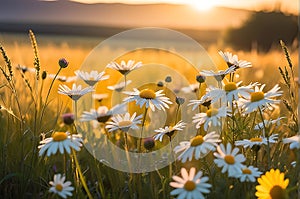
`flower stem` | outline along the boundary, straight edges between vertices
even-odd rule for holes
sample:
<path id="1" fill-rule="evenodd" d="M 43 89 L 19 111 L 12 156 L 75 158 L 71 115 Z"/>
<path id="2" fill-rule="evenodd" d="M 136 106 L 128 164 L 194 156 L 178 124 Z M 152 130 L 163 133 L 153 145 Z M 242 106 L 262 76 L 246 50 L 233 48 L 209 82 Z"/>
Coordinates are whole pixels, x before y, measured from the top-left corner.
<path id="1" fill-rule="evenodd" d="M 78 171 L 81 182 L 88 196 L 88 198 L 92 199 L 93 198 L 88 188 L 83 175 L 78 161 L 75 151 L 72 148 L 72 153 L 75 163 L 77 171 Z"/>
<path id="2" fill-rule="evenodd" d="M 144 128 L 147 114 L 148 110 L 148 108 L 145 108 L 145 110 L 143 118 L 141 131 L 140 135 L 138 148 L 138 152 L 141 152 L 142 139 L 142 135 Z"/>

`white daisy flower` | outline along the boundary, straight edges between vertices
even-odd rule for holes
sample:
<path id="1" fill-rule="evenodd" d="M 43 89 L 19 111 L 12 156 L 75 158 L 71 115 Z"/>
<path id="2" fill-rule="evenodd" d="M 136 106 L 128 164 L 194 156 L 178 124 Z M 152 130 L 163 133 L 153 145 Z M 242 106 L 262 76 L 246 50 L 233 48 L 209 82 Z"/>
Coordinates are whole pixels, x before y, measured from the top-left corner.
<path id="1" fill-rule="evenodd" d="M 219 140 L 220 135 L 215 132 L 210 132 L 204 136 L 198 135 L 190 140 L 191 141 L 186 141 L 180 142 L 179 146 L 174 147 L 174 152 L 176 153 L 183 152 L 178 156 L 178 160 L 181 160 L 183 164 L 184 163 L 188 160 L 190 161 L 194 158 L 193 157 L 197 160 L 204 157 L 211 151 L 215 151 L 218 142 L 221 142 L 220 138 Z"/>
<path id="2" fill-rule="evenodd" d="M 238 148 L 234 148 L 232 151 L 232 147 L 230 143 L 227 143 L 226 149 L 223 144 L 222 144 L 217 147 L 217 151 L 219 152 L 215 152 L 214 155 L 217 158 L 213 161 L 217 164 L 218 167 L 222 167 L 222 168 L 221 172 L 224 173 L 227 171 L 228 171 L 228 176 L 231 177 L 236 177 L 239 172 L 240 174 L 241 169 L 244 167 L 242 163 L 242 161 L 243 163 L 246 159 L 243 154 L 238 154 L 239 150 Z"/>
<path id="3" fill-rule="evenodd" d="M 252 166 L 246 167 L 246 166 L 242 168 L 240 173 L 238 173 L 236 177 L 242 182 L 250 182 L 248 181 L 253 182 L 255 182 L 257 177 L 261 177 L 259 176 L 263 173 L 259 171 L 258 168 Z"/>
<path id="4" fill-rule="evenodd" d="M 268 138 L 266 137 L 261 136 L 259 137 L 252 138 L 250 139 L 246 139 L 235 141 L 235 146 L 243 146 L 245 149 L 249 147 L 250 148 L 254 147 L 252 146 L 256 146 L 267 145 L 268 143 Z M 269 143 L 271 144 L 276 143 L 278 138 L 278 134 L 274 134 L 269 137 Z"/>
<path id="5" fill-rule="evenodd" d="M 90 86 L 94 86 L 97 82 L 101 81 L 106 80 L 109 78 L 109 75 L 104 75 L 105 73 L 104 71 L 99 73 L 98 71 L 94 70 L 93 69 L 90 73 L 78 70 L 76 71 L 75 72 L 76 76 L 83 80 L 86 83 Z"/>
<path id="6" fill-rule="evenodd" d="M 22 65 L 18 65 L 17 64 L 16 69 L 22 71 L 24 73 L 28 72 L 31 73 L 35 73 L 36 71 L 36 69 L 34 68 L 30 68 L 26 66 Z"/>
<path id="7" fill-rule="evenodd" d="M 49 183 L 52 187 L 49 189 L 49 193 L 50 192 L 57 194 L 61 197 L 63 198 L 67 198 L 67 196 L 72 196 L 72 192 L 74 189 L 75 188 L 71 186 L 71 182 L 70 181 L 66 181 L 65 183 L 65 176 L 61 177 L 61 174 L 55 174 L 54 176 L 54 180 L 49 182 Z"/>
<path id="8" fill-rule="evenodd" d="M 80 151 L 80 147 L 82 146 L 83 139 L 82 141 L 81 135 L 77 134 L 70 135 L 70 133 L 68 132 L 54 132 L 50 138 L 47 138 L 39 142 L 42 144 L 37 147 L 41 150 L 39 152 L 39 156 L 42 156 L 47 150 L 47 156 L 49 156 L 52 154 L 56 154 L 58 150 L 62 154 L 63 154 L 65 149 L 68 154 L 72 153 L 71 152 L 71 148 L 77 151 Z"/>
<path id="9" fill-rule="evenodd" d="M 196 93 L 199 89 L 199 83 L 194 83 L 196 84 L 190 84 L 189 86 L 181 88 L 181 92 L 182 91 L 185 93 Z"/>
<path id="10" fill-rule="evenodd" d="M 233 54 L 229 52 L 225 52 L 219 51 L 219 53 L 226 63 L 227 63 L 228 67 L 229 67 L 234 65 L 236 69 L 241 68 L 245 68 L 252 67 L 252 66 L 251 62 L 250 62 L 243 60 L 238 60 L 238 56 L 237 55 L 233 55 Z"/>
<path id="11" fill-rule="evenodd" d="M 76 86 L 75 82 L 72 86 L 72 89 L 65 85 L 59 85 L 58 93 L 61 94 L 69 96 L 72 100 L 76 101 L 81 97 L 86 94 L 90 92 L 92 92 L 95 90 L 91 87 L 87 87 L 83 89 L 81 85 Z"/>
<path id="12" fill-rule="evenodd" d="M 263 84 L 260 88 L 257 86 L 255 86 L 255 91 L 250 94 L 249 98 L 246 98 L 246 101 L 244 100 L 243 99 L 244 103 L 245 113 L 250 113 L 258 109 L 259 108 L 263 110 L 263 109 L 267 107 L 271 104 L 276 104 L 280 102 L 280 100 L 276 100 L 272 98 L 274 98 L 282 95 L 283 92 L 278 90 L 281 88 L 277 85 L 276 85 L 270 90 L 266 93 L 263 92 L 263 90 L 265 86 L 265 84 Z"/>
<path id="13" fill-rule="evenodd" d="M 106 93 L 103 93 L 99 94 L 94 94 L 93 93 L 92 98 L 98 101 L 99 102 L 100 102 L 104 99 L 108 98 L 109 96 L 110 95 Z"/>
<path id="14" fill-rule="evenodd" d="M 130 118 L 130 114 L 128 113 L 127 113 L 124 115 L 117 114 L 117 115 L 112 117 L 110 122 L 107 122 L 107 124 L 105 128 L 109 129 L 108 132 L 114 131 L 119 129 L 125 132 L 128 132 L 129 129 L 136 129 L 140 128 L 136 125 L 141 124 L 141 119 L 143 116 L 144 115 L 140 115 L 136 117 L 136 113 L 134 113 Z"/>
<path id="15" fill-rule="evenodd" d="M 234 72 L 235 68 L 235 66 L 232 66 L 230 67 L 225 70 L 220 70 L 216 72 L 211 70 L 202 70 L 200 73 L 200 75 L 207 77 L 211 76 L 214 77 L 217 81 L 221 82 L 226 75 L 230 73 Z"/>
<path id="16" fill-rule="evenodd" d="M 114 91 L 120 92 L 125 88 L 125 84 L 127 87 L 131 82 L 132 84 L 132 80 L 128 80 L 125 82 L 126 81 L 122 82 L 121 82 L 117 84 L 111 86 L 107 86 L 108 89 Z"/>
<path id="17" fill-rule="evenodd" d="M 192 110 L 194 110 L 200 106 L 201 105 L 208 107 L 211 105 L 211 100 L 212 100 L 209 96 L 205 95 L 204 95 L 198 100 L 190 100 L 190 103 L 187 105 L 189 106 L 193 105 Z"/>
<path id="18" fill-rule="evenodd" d="M 220 119 L 227 116 L 227 107 L 222 107 L 218 109 L 213 108 L 209 109 L 204 113 L 199 113 L 194 116 L 193 117 L 193 123 L 197 123 L 196 126 L 196 127 L 198 130 L 203 123 L 204 125 L 204 130 L 207 131 L 208 127 L 212 125 L 213 126 L 220 126 L 221 124 Z"/>
<path id="19" fill-rule="evenodd" d="M 256 125 L 255 124 L 254 130 L 259 130 L 264 129 L 264 126 L 267 128 L 271 127 L 270 126 L 275 124 L 276 126 L 280 126 L 280 120 L 286 117 L 280 117 L 278 118 L 273 120 L 273 119 L 268 120 L 264 120 L 264 122 L 261 122 Z"/>
<path id="20" fill-rule="evenodd" d="M 206 197 L 202 194 L 206 194 L 210 192 L 209 188 L 211 187 L 211 184 L 207 183 L 209 179 L 208 177 L 204 176 L 202 176 L 202 171 L 200 171 L 196 173 L 196 170 L 193 166 L 188 173 L 186 169 L 185 168 L 181 168 L 181 176 L 183 177 L 173 176 L 172 179 L 176 182 L 170 182 L 170 186 L 176 188 L 169 194 L 174 195 L 178 195 L 177 199 L 203 199 Z"/>
<path id="21" fill-rule="evenodd" d="M 129 95 L 129 97 L 126 97 L 123 101 L 126 103 L 134 101 L 136 101 L 136 105 L 139 105 L 141 109 L 145 104 L 146 108 L 150 107 L 150 109 L 154 112 L 156 107 L 159 110 L 165 110 L 165 108 L 169 109 L 169 105 L 167 104 L 172 104 L 172 103 L 168 97 L 165 97 L 165 94 L 162 94 L 163 90 L 158 90 L 160 91 L 155 92 L 151 89 L 144 89 L 140 91 L 138 89 L 134 88 L 133 90 L 135 91 L 131 92 L 125 91 L 122 93 Z"/>
<path id="22" fill-rule="evenodd" d="M 96 109 L 90 109 L 90 112 L 86 111 L 83 112 L 80 118 L 80 121 L 83 122 L 96 120 L 101 123 L 105 123 L 106 122 L 115 114 L 121 114 L 126 113 L 126 104 L 119 104 L 113 107 L 109 110 L 108 107 L 104 106 L 99 106 L 96 111 Z"/>
<path id="23" fill-rule="evenodd" d="M 296 135 L 288 138 L 284 138 L 283 141 L 284 144 L 290 143 L 290 149 L 300 149 L 300 135 Z"/>
<path id="24" fill-rule="evenodd" d="M 121 63 L 119 64 L 116 62 L 112 62 L 107 65 L 107 67 L 118 71 L 123 75 L 126 75 L 131 71 L 141 67 L 142 66 L 142 62 L 137 62 L 135 65 L 134 62 L 136 61 L 130 60 L 126 63 L 125 61 L 121 61 Z"/>
<path id="25" fill-rule="evenodd" d="M 227 103 L 231 106 L 233 101 L 236 100 L 237 100 L 241 97 L 245 98 L 249 98 L 251 92 L 255 92 L 254 91 L 252 88 L 257 85 L 257 83 L 253 84 L 249 84 L 248 86 L 241 86 L 239 85 L 243 82 L 241 81 L 237 83 L 233 82 L 229 82 L 225 84 L 223 84 L 223 89 L 217 88 L 212 86 L 208 88 L 208 92 L 204 95 L 206 99 L 207 98 L 208 98 L 212 99 L 211 103 L 214 103 L 220 100 L 221 99 Z"/>
<path id="26" fill-rule="evenodd" d="M 297 163 L 295 162 L 297 161 L 293 161 L 292 163 L 291 161 L 291 166 L 295 168 Z"/>
<path id="27" fill-rule="evenodd" d="M 68 76 L 67 78 L 67 76 L 52 74 L 47 74 L 47 77 L 51 78 L 49 79 L 54 79 L 54 78 L 59 81 L 69 83 L 69 82 L 73 82 L 77 80 L 77 76 Z"/>
<path id="28" fill-rule="evenodd" d="M 163 128 L 160 128 L 154 131 L 157 133 L 157 134 L 153 136 L 154 140 L 160 140 L 158 141 L 162 142 L 164 135 L 169 135 L 167 136 L 171 137 L 175 131 L 182 131 L 185 126 L 187 124 L 181 121 L 180 121 L 174 126 L 167 126 Z"/>

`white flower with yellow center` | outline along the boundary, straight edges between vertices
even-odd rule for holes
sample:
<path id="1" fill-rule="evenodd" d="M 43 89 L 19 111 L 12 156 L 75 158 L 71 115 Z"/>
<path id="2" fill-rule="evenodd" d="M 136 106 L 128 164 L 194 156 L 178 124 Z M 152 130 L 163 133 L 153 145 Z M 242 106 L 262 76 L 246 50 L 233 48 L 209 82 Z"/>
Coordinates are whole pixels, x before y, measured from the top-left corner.
<path id="1" fill-rule="evenodd" d="M 57 194 L 61 197 L 63 198 L 67 198 L 67 196 L 72 196 L 72 192 L 74 189 L 75 188 L 71 186 L 71 182 L 69 181 L 65 181 L 65 176 L 61 177 L 61 174 L 55 174 L 54 176 L 54 180 L 49 182 L 50 186 L 51 184 L 51 189 L 50 187 L 49 192 L 51 192 Z"/>
<path id="2" fill-rule="evenodd" d="M 158 141 L 162 142 L 164 135 L 169 135 L 167 136 L 171 137 L 175 131 L 182 131 L 185 127 L 186 123 L 185 123 L 181 121 L 180 121 L 174 126 L 167 126 L 163 128 L 160 128 L 154 131 L 157 133 L 157 134 L 153 136 L 154 140 L 160 140 Z"/>
<path id="3" fill-rule="evenodd" d="M 275 100 L 274 98 L 282 95 L 283 92 L 278 90 L 281 88 L 277 85 L 276 85 L 270 90 L 266 93 L 263 92 L 263 90 L 265 86 L 265 84 L 263 84 L 260 88 L 257 86 L 255 86 L 255 88 L 254 93 L 253 91 L 247 99 L 246 97 L 246 102 L 244 99 L 244 104 L 243 108 L 245 109 L 245 113 L 250 113 L 257 110 L 259 108 L 262 110 L 271 105 L 271 104 L 275 104 L 280 103 L 280 100 Z"/>
<path id="4" fill-rule="evenodd" d="M 239 150 L 238 148 L 234 148 L 232 151 L 232 147 L 230 143 L 227 143 L 226 149 L 223 144 L 222 144 L 217 147 L 217 152 L 213 153 L 216 158 L 214 161 L 217 166 L 222 168 L 221 172 L 224 173 L 227 171 L 228 171 L 228 176 L 231 177 L 237 177 L 237 174 L 239 174 L 244 165 L 242 164 L 246 159 L 243 154 L 238 154 Z"/>
<path id="5" fill-rule="evenodd" d="M 76 76 L 83 80 L 84 82 L 90 86 L 94 86 L 97 82 L 101 81 L 106 80 L 109 78 L 109 75 L 104 75 L 105 73 L 104 71 L 99 73 L 98 71 L 94 70 L 93 69 L 90 73 L 78 70 L 76 71 L 75 72 Z"/>
<path id="6" fill-rule="evenodd" d="M 121 114 L 126 113 L 126 104 L 119 104 L 109 109 L 105 106 L 99 106 L 96 111 L 96 109 L 90 109 L 90 112 L 86 111 L 83 112 L 80 118 L 81 123 L 82 122 L 91 121 L 95 120 L 101 123 L 105 123 L 106 122 L 115 114 Z"/>
<path id="7" fill-rule="evenodd" d="M 123 75 L 126 75 L 131 71 L 141 67 L 142 66 L 142 62 L 137 62 L 135 65 L 134 62 L 136 61 L 130 60 L 126 63 L 125 61 L 121 61 L 121 63 L 119 64 L 116 62 L 112 62 L 107 65 L 107 67 L 118 71 Z"/>
<path id="8" fill-rule="evenodd" d="M 265 137 L 261 136 L 259 137 L 255 137 L 250 139 L 246 139 L 235 141 L 235 146 L 243 146 L 245 149 L 249 147 L 250 148 L 252 148 L 254 146 L 267 145 L 269 139 L 269 143 L 271 144 L 276 143 L 278 138 L 278 134 L 274 134 L 269 137 L 270 138 Z"/>
<path id="9" fill-rule="evenodd" d="M 141 119 L 143 116 L 144 115 L 140 115 L 136 117 L 136 113 L 134 113 L 130 118 L 130 113 L 125 113 L 127 114 L 123 115 L 118 114 L 112 117 L 111 120 L 113 120 L 106 123 L 107 124 L 105 128 L 109 129 L 108 132 L 114 131 L 119 129 L 125 132 L 128 132 L 129 129 L 136 129 L 140 128 L 136 125 L 141 124 Z"/>
<path id="10" fill-rule="evenodd" d="M 182 177 L 177 176 L 173 176 L 172 179 L 176 182 L 170 182 L 170 186 L 175 188 L 170 194 L 174 196 L 174 195 L 178 195 L 177 199 L 203 199 L 205 198 L 204 194 L 206 194 L 210 192 L 209 188 L 211 188 L 211 184 L 207 183 L 209 179 L 208 177 L 204 176 L 202 176 L 202 171 L 198 171 L 196 174 L 196 170 L 193 166 L 188 173 L 186 169 L 185 168 L 181 168 L 181 175 Z"/>
<path id="11" fill-rule="evenodd" d="M 255 182 L 257 177 L 261 177 L 259 176 L 263 173 L 259 171 L 258 168 L 252 166 L 246 167 L 246 166 L 242 168 L 240 173 L 238 173 L 236 177 L 242 182 L 250 182 L 248 181 L 253 182 Z"/>
<path id="12" fill-rule="evenodd" d="M 217 81 L 221 82 L 226 75 L 234 72 L 235 70 L 235 66 L 232 66 L 230 67 L 225 70 L 220 70 L 216 72 L 211 70 L 202 70 L 200 73 L 200 75 L 207 77 L 211 76 L 215 78 Z"/>
<path id="13" fill-rule="evenodd" d="M 126 81 L 122 82 L 121 82 L 117 84 L 111 86 L 107 86 L 108 89 L 114 91 L 120 92 L 125 88 L 125 84 L 127 87 L 131 82 L 132 84 L 132 80 L 128 80 L 125 82 Z"/>
<path id="14" fill-rule="evenodd" d="M 182 87 L 181 90 L 182 91 L 185 93 L 196 93 L 199 89 L 199 83 L 194 83 L 196 84 L 190 84 L 190 85 L 186 87 Z"/>
<path id="15" fill-rule="evenodd" d="M 77 80 L 77 76 L 68 76 L 53 74 L 47 74 L 47 76 L 48 78 L 57 80 L 61 82 L 67 82 L 67 83 L 76 81 Z"/>
<path id="16" fill-rule="evenodd" d="M 238 56 L 237 55 L 233 55 L 233 54 L 229 52 L 225 52 L 219 51 L 219 53 L 226 63 L 227 63 L 228 67 L 232 66 L 234 65 L 236 69 L 241 68 L 245 68 L 252 67 L 252 64 L 250 62 L 243 60 L 238 60 Z"/>
<path id="17" fill-rule="evenodd" d="M 198 135 L 193 138 L 189 141 L 186 141 L 180 142 L 179 146 L 174 147 L 174 152 L 177 153 L 183 152 L 178 156 L 178 160 L 181 160 L 184 164 L 187 160 L 192 161 L 193 157 L 197 160 L 204 157 L 210 152 L 215 150 L 218 142 L 221 142 L 220 138 L 219 140 L 220 135 L 218 133 L 214 132 L 210 132 L 204 136 L 200 135 Z"/>
<path id="18" fill-rule="evenodd" d="M 92 92 L 95 90 L 91 87 L 89 87 L 82 89 L 82 86 L 80 85 L 76 86 L 75 82 L 72 86 L 72 89 L 65 85 L 59 85 L 58 93 L 61 94 L 69 96 L 72 100 L 76 101 L 81 97 L 86 94 L 90 92 Z"/>
<path id="19" fill-rule="evenodd" d="M 82 141 L 81 135 L 77 134 L 70 135 L 69 132 L 54 132 L 50 138 L 47 138 L 39 142 L 42 144 L 37 147 L 40 149 L 39 154 L 39 156 L 42 156 L 47 150 L 47 156 L 49 156 L 52 154 L 56 154 L 58 150 L 62 154 L 63 154 L 65 149 L 68 154 L 72 153 L 71 152 L 71 148 L 77 151 L 80 151 L 80 147 L 82 146 L 83 139 Z"/>
<path id="20" fill-rule="evenodd" d="M 197 123 L 196 126 L 196 127 L 198 130 L 203 123 L 204 125 L 204 130 L 207 131 L 208 127 L 212 125 L 213 126 L 220 126 L 221 124 L 220 119 L 227 116 L 227 109 L 226 107 L 222 107 L 218 109 L 213 108 L 209 109 L 204 113 L 199 113 L 194 116 L 193 117 L 193 123 Z"/>
<path id="21" fill-rule="evenodd" d="M 241 97 L 245 98 L 249 98 L 251 92 L 255 92 L 254 91 L 252 88 L 257 85 L 257 83 L 253 84 L 249 84 L 248 86 L 241 86 L 239 85 L 243 82 L 241 81 L 237 83 L 233 82 L 223 83 L 223 89 L 218 88 L 214 87 L 213 86 L 209 87 L 208 91 L 205 95 L 204 94 L 205 98 L 209 98 L 212 99 L 211 103 L 214 103 L 220 100 L 220 99 L 227 103 L 231 106 L 234 100 L 236 101 L 237 100 Z"/>
<path id="22" fill-rule="evenodd" d="M 288 138 L 284 138 L 283 141 L 284 144 L 290 143 L 290 149 L 300 149 L 300 135 L 296 135 Z"/>
<path id="23" fill-rule="evenodd" d="M 208 107 L 212 104 L 211 103 L 212 99 L 208 96 L 207 95 L 203 95 L 199 100 L 190 100 L 190 103 L 187 105 L 189 106 L 193 105 L 192 110 L 194 110 L 200 106 L 201 105 Z"/>
<path id="24" fill-rule="evenodd" d="M 155 111 L 155 107 L 156 108 L 159 110 L 165 110 L 165 108 L 169 109 L 169 105 L 167 104 L 172 104 L 172 103 L 169 98 L 165 96 L 166 95 L 162 93 L 163 91 L 164 90 L 160 90 L 156 92 L 155 92 L 151 89 L 144 89 L 140 91 L 138 89 L 134 88 L 133 90 L 135 91 L 131 92 L 125 91 L 122 93 L 129 95 L 129 97 L 126 97 L 123 101 L 126 103 L 134 101 L 136 101 L 136 105 L 139 105 L 141 109 L 145 104 L 145 106 L 147 109 L 149 106 L 152 111 Z"/>

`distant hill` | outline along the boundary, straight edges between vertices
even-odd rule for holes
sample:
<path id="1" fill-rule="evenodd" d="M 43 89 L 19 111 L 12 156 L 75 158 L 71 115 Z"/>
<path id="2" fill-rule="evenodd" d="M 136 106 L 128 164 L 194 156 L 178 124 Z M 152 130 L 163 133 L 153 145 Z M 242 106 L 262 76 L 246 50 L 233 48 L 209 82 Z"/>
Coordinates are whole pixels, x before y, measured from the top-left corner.
<path id="1" fill-rule="evenodd" d="M 63 24 L 68 25 L 105 26 L 121 28 L 126 28 L 150 26 L 183 29 L 208 29 L 219 30 L 229 26 L 237 26 L 248 17 L 251 12 L 244 10 L 234 9 L 219 7 L 214 8 L 211 12 L 201 12 L 187 5 L 153 4 L 142 5 L 112 4 L 106 4 L 102 3 L 94 4 L 84 4 L 66 0 L 50 1 L 26 0 L 1 0 L 0 11 L 0 22 L 4 23 L 43 24 Z"/>

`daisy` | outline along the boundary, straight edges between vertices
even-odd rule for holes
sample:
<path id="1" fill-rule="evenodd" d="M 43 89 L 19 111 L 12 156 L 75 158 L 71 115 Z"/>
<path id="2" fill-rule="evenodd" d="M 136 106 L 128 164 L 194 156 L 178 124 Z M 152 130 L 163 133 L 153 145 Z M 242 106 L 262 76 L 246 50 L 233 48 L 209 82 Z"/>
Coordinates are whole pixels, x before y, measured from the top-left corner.
<path id="1" fill-rule="evenodd" d="M 109 75 L 105 75 L 104 77 L 105 72 L 104 71 L 99 73 L 97 72 L 99 71 L 94 70 L 93 69 L 90 73 L 78 70 L 76 71 L 75 72 L 76 76 L 83 80 L 86 83 L 90 86 L 94 86 L 97 82 L 101 81 L 106 80 L 109 78 Z"/>
<path id="2" fill-rule="evenodd" d="M 18 70 L 22 71 L 24 73 L 28 72 L 31 73 L 35 73 L 36 71 L 36 69 L 34 68 L 30 68 L 26 66 L 21 65 L 17 65 L 16 68 Z"/>
<path id="3" fill-rule="evenodd" d="M 175 131 L 182 131 L 185 126 L 187 124 L 181 121 L 180 121 L 174 126 L 167 126 L 163 128 L 158 128 L 160 129 L 154 131 L 157 133 L 157 134 L 153 136 L 154 140 L 160 140 L 158 141 L 162 142 L 164 135 L 170 136 L 169 137 L 170 139 L 172 135 L 173 135 Z"/>
<path id="4" fill-rule="evenodd" d="M 65 176 L 61 177 L 61 174 L 55 174 L 54 176 L 54 180 L 49 182 L 49 183 L 52 187 L 49 189 L 49 193 L 50 192 L 57 194 L 61 197 L 63 198 L 67 198 L 67 196 L 72 196 L 72 193 L 71 193 L 74 189 L 75 188 L 71 186 L 71 182 L 70 181 L 66 181 L 65 183 Z"/>
<path id="5" fill-rule="evenodd" d="M 258 108 L 263 109 L 267 107 L 271 104 L 276 104 L 280 102 L 280 100 L 276 100 L 272 98 L 276 97 L 281 96 L 283 92 L 278 90 L 281 88 L 277 85 L 276 85 L 270 90 L 266 93 L 263 92 L 263 90 L 265 86 L 265 84 L 263 84 L 260 88 L 257 86 L 255 86 L 255 89 L 246 100 L 244 104 L 245 112 L 246 113 L 250 113 L 258 109 Z"/>
<path id="6" fill-rule="evenodd" d="M 165 108 L 169 109 L 169 105 L 167 104 L 172 104 L 172 103 L 168 97 L 165 97 L 165 94 L 162 94 L 163 90 L 158 90 L 160 91 L 155 92 L 151 89 L 144 89 L 140 91 L 138 89 L 134 88 L 133 90 L 135 90 L 133 92 L 129 92 L 125 91 L 122 93 L 129 95 L 129 97 L 126 97 L 123 101 L 126 103 L 133 101 L 136 101 L 136 105 L 139 105 L 141 109 L 145 104 L 146 108 L 151 107 L 149 108 L 154 112 L 156 107 L 159 110 L 165 110 Z"/>
<path id="7" fill-rule="evenodd" d="M 202 194 L 206 194 L 210 192 L 209 188 L 211 187 L 211 184 L 207 183 L 209 179 L 208 177 L 204 176 L 202 176 L 202 171 L 200 171 L 196 173 L 196 170 L 193 166 L 188 173 L 186 169 L 185 168 L 181 168 L 181 175 L 182 177 L 177 176 L 173 176 L 172 179 L 176 182 L 170 182 L 170 186 L 176 188 L 169 194 L 174 195 L 178 195 L 177 199 L 203 199 L 206 197 Z"/>
<path id="8" fill-rule="evenodd" d="M 225 84 L 223 84 L 223 88 L 222 89 L 214 87 L 213 86 L 209 87 L 208 91 L 204 97 L 204 98 L 208 98 L 212 99 L 211 103 L 214 103 L 221 99 L 223 100 L 230 105 L 232 104 L 234 100 L 238 100 L 241 97 L 246 98 L 250 96 L 250 93 L 254 91 L 252 88 L 253 88 L 253 86 L 257 85 L 257 83 L 253 84 L 249 84 L 248 86 L 241 86 L 239 85 L 243 82 L 241 81 L 237 83 L 233 82 L 229 82 Z"/>
<path id="9" fill-rule="evenodd" d="M 257 190 L 255 194 L 259 199 L 275 199 L 279 198 L 281 199 L 285 199 L 289 198 L 286 189 L 289 183 L 289 179 L 284 180 L 284 173 L 281 173 L 278 168 L 277 170 L 271 169 L 272 170 L 268 171 L 257 180 L 259 184 L 259 185 L 256 186 L 256 190 Z"/>
<path id="10" fill-rule="evenodd" d="M 189 86 L 181 88 L 181 92 L 182 91 L 185 93 L 192 93 L 192 92 L 196 93 L 199 89 L 199 83 L 194 83 L 196 84 L 190 84 Z"/>
<path id="11" fill-rule="evenodd" d="M 193 117 L 193 123 L 197 123 L 196 126 L 196 127 L 198 130 L 203 123 L 204 125 L 204 130 L 207 131 L 208 127 L 212 125 L 213 126 L 220 126 L 221 124 L 220 119 L 227 116 L 227 109 L 226 107 L 222 107 L 218 109 L 213 108 L 209 109 L 204 113 L 199 113 L 194 116 Z"/>
<path id="12" fill-rule="evenodd" d="M 128 132 L 129 129 L 136 129 L 140 128 L 136 125 L 141 124 L 141 119 L 143 116 L 144 115 L 140 115 L 136 117 L 136 113 L 134 113 L 130 118 L 130 114 L 128 113 L 124 114 L 126 115 L 122 115 L 118 114 L 110 119 L 112 120 L 111 122 L 107 122 L 107 124 L 105 128 L 109 129 L 108 131 L 110 132 L 119 129 L 125 132 Z"/>
<path id="13" fill-rule="evenodd" d="M 211 70 L 204 70 L 200 72 L 200 75 L 207 77 L 211 76 L 214 77 L 217 81 L 221 82 L 226 75 L 230 73 L 234 72 L 235 68 L 236 67 L 232 66 L 230 67 L 225 70 L 220 70 L 216 72 L 215 72 Z"/>
<path id="14" fill-rule="evenodd" d="M 252 166 L 246 167 L 246 166 L 242 168 L 240 173 L 237 176 L 241 182 L 246 182 L 244 181 L 249 182 L 249 181 L 251 182 L 255 182 L 257 177 L 258 177 L 263 173 L 259 171 L 258 168 Z"/>
<path id="15" fill-rule="evenodd" d="M 249 147 L 250 148 L 252 148 L 254 146 L 267 145 L 268 143 L 268 138 L 270 144 L 272 143 L 276 143 L 278 138 L 278 134 L 274 134 L 269 137 L 269 138 L 261 136 L 259 137 L 255 137 L 250 139 L 246 139 L 235 141 L 235 145 L 238 146 L 243 146 L 245 149 Z"/>
<path id="16" fill-rule="evenodd" d="M 82 89 L 82 86 L 80 85 L 78 86 L 77 87 L 75 83 L 72 85 L 72 89 L 65 85 L 59 85 L 58 93 L 61 94 L 69 96 L 72 100 L 76 101 L 81 97 L 86 94 L 90 92 L 92 92 L 95 90 L 91 87 L 89 87 Z"/>
<path id="17" fill-rule="evenodd" d="M 278 118 L 273 120 L 273 119 L 268 120 L 264 120 L 264 122 L 261 122 L 256 125 L 255 124 L 254 130 L 260 130 L 265 128 L 263 127 L 269 128 L 270 126 L 276 124 L 274 125 L 279 126 L 280 124 L 280 120 L 286 117 L 280 117 Z"/>
<path id="18" fill-rule="evenodd" d="M 233 64 L 236 68 L 243 68 L 252 67 L 252 64 L 250 62 L 243 60 L 238 60 L 238 56 L 237 55 L 233 55 L 233 54 L 229 52 L 225 52 L 219 51 L 219 53 L 226 63 L 227 63 L 228 67 L 233 66 Z"/>
<path id="19" fill-rule="evenodd" d="M 135 65 L 134 62 L 136 61 L 130 60 L 126 63 L 125 61 L 121 61 L 121 63 L 119 64 L 116 62 L 112 62 L 107 65 L 107 67 L 118 71 L 123 75 L 126 75 L 131 71 L 141 67 L 142 66 L 142 62 L 137 62 Z"/>
<path id="20" fill-rule="evenodd" d="M 52 79 L 54 79 L 54 78 L 59 81 L 64 82 L 68 82 L 66 83 L 70 82 L 73 82 L 77 80 L 77 76 L 68 76 L 70 77 L 54 74 L 49 74 L 46 76 Z"/>
<path id="21" fill-rule="evenodd" d="M 192 161 L 193 157 L 197 160 L 205 156 L 211 151 L 215 151 L 218 142 L 221 142 L 220 138 L 219 140 L 220 135 L 215 132 L 210 132 L 204 136 L 198 135 L 190 140 L 191 141 L 186 141 L 180 142 L 179 146 L 174 147 L 174 152 L 176 153 L 183 152 L 178 156 L 178 160 L 181 160 L 184 164 L 187 160 Z"/>
<path id="22" fill-rule="evenodd" d="M 190 100 L 190 103 L 187 105 L 189 106 L 193 105 L 192 110 L 194 110 L 200 106 L 201 105 L 208 107 L 211 105 L 211 101 L 212 99 L 208 97 L 210 96 L 205 95 L 203 96 L 198 100 Z"/>
<path id="23" fill-rule="evenodd" d="M 98 101 L 99 102 L 100 102 L 104 99 L 108 98 L 109 96 L 109 94 L 105 93 L 101 93 L 103 94 L 94 94 L 93 93 L 92 98 Z"/>
<path id="24" fill-rule="evenodd" d="M 236 177 L 238 173 L 240 173 L 241 170 L 244 166 L 242 164 L 246 159 L 243 154 L 238 154 L 239 150 L 238 148 L 234 148 L 232 151 L 232 147 L 230 143 L 227 143 L 226 149 L 222 143 L 221 145 L 217 147 L 217 151 L 219 152 L 215 152 L 214 155 L 217 158 L 213 161 L 217 164 L 218 167 L 222 167 L 222 168 L 221 172 L 224 173 L 227 171 L 228 171 L 228 176 L 231 177 Z"/>
<path id="25" fill-rule="evenodd" d="M 284 144 L 290 143 L 290 149 L 300 149 L 300 135 L 296 135 L 288 138 L 284 138 L 283 141 Z"/>
<path id="26" fill-rule="evenodd" d="M 84 111 L 80 118 L 80 121 L 83 122 L 96 120 L 101 123 L 105 123 L 106 122 L 115 114 L 122 114 L 126 112 L 126 104 L 118 104 L 110 109 L 110 110 L 105 106 L 99 106 L 96 111 L 96 109 L 90 109 L 90 112 L 86 111 Z"/>
<path id="27" fill-rule="evenodd" d="M 114 91 L 120 92 L 121 91 L 125 88 L 125 84 L 127 86 L 133 81 L 131 80 L 127 80 L 125 83 L 125 81 L 111 86 L 107 86 L 108 89 Z"/>
<path id="28" fill-rule="evenodd" d="M 58 150 L 62 154 L 63 154 L 65 149 L 69 155 L 71 152 L 71 148 L 77 151 L 80 151 L 80 147 L 82 146 L 83 139 L 82 141 L 81 135 L 77 134 L 70 135 L 70 133 L 68 132 L 54 132 L 50 138 L 47 138 L 39 142 L 42 144 L 37 147 L 40 149 L 39 154 L 39 156 L 42 156 L 47 150 L 47 156 L 49 156 L 52 154 L 56 154 Z"/>

